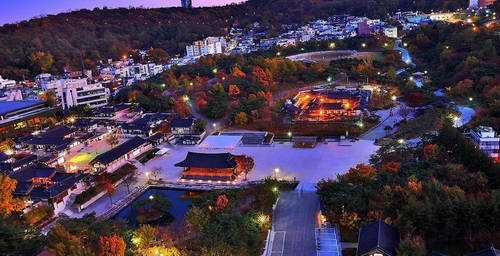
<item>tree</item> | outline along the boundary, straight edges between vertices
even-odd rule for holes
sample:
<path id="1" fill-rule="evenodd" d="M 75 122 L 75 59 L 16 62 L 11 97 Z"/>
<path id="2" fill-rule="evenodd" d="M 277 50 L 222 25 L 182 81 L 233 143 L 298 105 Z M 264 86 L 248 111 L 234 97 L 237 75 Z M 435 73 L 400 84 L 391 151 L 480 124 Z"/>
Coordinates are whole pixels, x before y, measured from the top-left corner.
<path id="1" fill-rule="evenodd" d="M 41 96 L 40 95 L 40 100 L 44 100 L 46 101 L 48 106 L 51 107 L 55 107 L 57 104 L 56 96 L 55 96 L 54 92 L 50 90 L 45 90 Z"/>
<path id="2" fill-rule="evenodd" d="M 410 93 L 407 97 L 407 105 L 414 108 L 422 106 L 422 103 L 423 105 L 425 99 L 424 98 L 423 94 L 422 94 L 418 92 L 412 92 L 414 93 Z"/>
<path id="3" fill-rule="evenodd" d="M 113 204 L 112 200 L 112 196 L 116 193 L 116 190 L 113 184 L 112 177 L 111 179 L 111 174 L 107 172 L 103 172 L 97 176 L 98 183 L 102 186 L 107 193 L 110 199 L 110 204 Z"/>
<path id="4" fill-rule="evenodd" d="M 235 99 L 240 93 L 241 92 L 237 85 L 229 85 L 228 93 L 229 97 L 232 97 L 230 98 Z"/>
<path id="5" fill-rule="evenodd" d="M 235 115 L 235 125 L 239 126 L 243 126 L 247 124 L 249 120 L 248 117 L 248 115 L 244 112 L 240 112 Z"/>
<path id="6" fill-rule="evenodd" d="M 137 180 L 138 174 L 139 176 L 138 169 L 136 168 L 132 170 L 128 176 L 124 179 L 124 183 L 126 184 L 127 188 L 128 194 L 130 194 L 130 185 L 136 182 Z"/>
<path id="7" fill-rule="evenodd" d="M 156 183 L 157 176 L 159 176 L 162 172 L 163 174 L 163 168 L 161 167 L 153 167 L 152 171 L 151 171 L 150 175 L 154 176 L 154 180 Z"/>
<path id="8" fill-rule="evenodd" d="M 155 232 L 156 232 L 155 228 L 148 225 L 140 225 L 140 227 L 133 232 L 132 240 L 131 238 L 132 243 L 141 255 L 146 253 L 151 244 L 154 242 Z"/>
<path id="9" fill-rule="evenodd" d="M 154 49 L 151 47 L 147 55 L 147 60 L 153 62 L 157 64 L 164 64 L 168 62 L 169 56 L 164 50 L 160 48 L 156 48 Z"/>
<path id="10" fill-rule="evenodd" d="M 124 255 L 126 248 L 126 244 L 122 237 L 118 237 L 115 233 L 114 235 L 110 237 L 104 236 L 100 237 L 96 247 L 96 255 L 99 256 L 111 256 Z"/>
<path id="11" fill-rule="evenodd" d="M 24 208 L 24 204 L 23 200 L 13 197 L 12 192 L 16 189 L 17 181 L 8 177 L 4 175 L 0 175 L 0 198 L 3 198 L 0 201 L 0 216 L 4 217 L 8 215 L 13 211 L 19 211 Z"/>
<path id="12" fill-rule="evenodd" d="M 15 143 L 11 138 L 7 138 L 1 142 L 0 143 L 0 151 L 7 152 L 13 149 L 15 145 Z"/>
<path id="13" fill-rule="evenodd" d="M 397 253 L 398 256 L 423 256 L 427 255 L 426 252 L 426 248 L 424 240 L 419 236 L 413 236 L 408 234 L 403 240 L 401 240 L 396 249 Z"/>
<path id="14" fill-rule="evenodd" d="M 393 128 L 391 127 L 393 126 L 388 125 L 384 127 L 384 131 L 386 132 L 386 135 L 389 135 Z"/>
<path id="15" fill-rule="evenodd" d="M 236 159 L 237 169 L 245 173 L 245 180 L 247 180 L 247 174 L 252 171 L 255 166 L 255 163 L 253 158 L 249 156 L 245 155 L 240 155 L 242 156 L 237 156 Z"/>
<path id="16" fill-rule="evenodd" d="M 86 248 L 80 245 L 80 241 L 76 236 L 72 235 L 67 231 L 60 225 L 56 224 L 57 225 L 51 228 L 47 236 L 49 252 L 55 256 L 83 256 L 92 255 L 90 248 Z"/>
<path id="17" fill-rule="evenodd" d="M 31 62 L 31 64 L 38 67 L 40 71 L 40 72 L 45 73 L 52 65 L 54 61 L 53 56 L 49 53 L 38 51 L 38 52 L 30 54 L 28 57 Z"/>
<path id="18" fill-rule="evenodd" d="M 399 107 L 399 109 L 397 111 L 398 114 L 404 118 L 405 121 L 411 112 L 412 111 L 411 108 L 403 104 L 402 103 Z"/>
<path id="19" fill-rule="evenodd" d="M 209 223 L 209 217 L 203 209 L 196 206 L 191 206 L 185 215 L 185 221 L 189 224 L 187 225 L 193 226 L 197 229 L 196 230 L 202 231 L 205 226 Z"/>
<path id="20" fill-rule="evenodd" d="M 219 195 L 217 199 L 213 209 L 216 211 L 221 212 L 223 212 L 225 209 L 229 201 L 226 195 Z"/>
<path id="21" fill-rule="evenodd" d="M 351 183 L 357 185 L 365 185 L 369 183 L 375 179 L 376 175 L 376 171 L 374 167 L 367 165 L 361 164 L 357 164 L 355 168 L 350 168 L 347 173 L 346 173 L 342 182 Z"/>
<path id="22" fill-rule="evenodd" d="M 472 94 L 473 90 L 474 81 L 473 81 L 469 79 L 465 79 L 457 83 L 457 85 L 453 88 L 452 92 L 457 95 L 463 97 L 468 97 Z"/>
<path id="23" fill-rule="evenodd" d="M 106 138 L 106 142 L 111 146 L 112 149 L 113 147 L 113 146 L 118 144 L 119 142 L 118 137 L 115 135 L 111 135 Z"/>

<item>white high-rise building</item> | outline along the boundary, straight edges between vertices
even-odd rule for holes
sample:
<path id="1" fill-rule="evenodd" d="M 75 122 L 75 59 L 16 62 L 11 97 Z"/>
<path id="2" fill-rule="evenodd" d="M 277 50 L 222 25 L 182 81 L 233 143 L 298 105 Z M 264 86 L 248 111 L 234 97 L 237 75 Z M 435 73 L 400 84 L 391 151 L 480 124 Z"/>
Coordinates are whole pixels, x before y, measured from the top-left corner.
<path id="1" fill-rule="evenodd" d="M 186 50 L 187 56 L 202 56 L 210 54 L 222 54 L 223 50 L 226 46 L 226 40 L 222 37 L 209 37 L 201 41 L 195 41 L 192 45 L 188 45 L 186 46 Z"/>
<path id="2" fill-rule="evenodd" d="M 102 107 L 107 105 L 110 93 L 109 88 L 103 87 L 101 83 L 92 84 L 88 84 L 86 79 L 61 79 L 59 80 L 53 80 L 45 82 L 40 85 L 43 91 L 51 90 L 55 93 L 58 103 L 62 109 L 69 109 L 70 107 L 79 105 L 88 106 L 92 108 Z"/>

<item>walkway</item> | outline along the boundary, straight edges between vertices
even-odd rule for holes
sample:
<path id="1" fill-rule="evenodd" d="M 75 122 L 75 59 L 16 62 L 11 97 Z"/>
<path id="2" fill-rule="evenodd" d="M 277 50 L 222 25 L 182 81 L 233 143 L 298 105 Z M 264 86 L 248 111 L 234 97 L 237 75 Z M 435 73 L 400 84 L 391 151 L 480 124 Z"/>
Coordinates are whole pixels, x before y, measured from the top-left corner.
<path id="1" fill-rule="evenodd" d="M 275 210 L 273 224 L 274 229 L 271 235 L 272 239 L 271 248 L 266 255 L 279 256 L 287 256 L 316 255 L 315 238 L 315 228 L 318 227 L 318 219 L 314 217 L 318 215 L 318 198 L 314 191 L 304 191 L 296 189 L 295 191 L 286 192 L 282 192 L 279 197 Z"/>

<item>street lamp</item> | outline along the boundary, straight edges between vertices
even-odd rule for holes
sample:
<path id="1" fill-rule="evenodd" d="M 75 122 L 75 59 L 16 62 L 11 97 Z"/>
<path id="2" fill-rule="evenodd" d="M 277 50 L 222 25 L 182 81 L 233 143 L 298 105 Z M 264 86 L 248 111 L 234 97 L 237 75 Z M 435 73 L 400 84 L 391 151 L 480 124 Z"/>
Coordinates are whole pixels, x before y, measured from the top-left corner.
<path id="1" fill-rule="evenodd" d="M 145 174 L 148 178 L 148 180 L 150 180 L 150 176 L 148 175 L 151 173 L 147 172 Z"/>
<path id="2" fill-rule="evenodd" d="M 361 45 L 363 48 L 366 47 L 366 43 L 362 43 Z"/>
<path id="3" fill-rule="evenodd" d="M 328 77 L 327 80 L 327 82 L 331 82 L 332 78 L 330 77 Z"/>
<path id="4" fill-rule="evenodd" d="M 152 196 L 151 194 L 149 197 L 150 200 L 153 200 L 154 198 L 153 194 Z"/>
<path id="5" fill-rule="evenodd" d="M 277 179 L 277 178 L 279 171 L 280 171 L 278 167 L 277 166 L 274 170 L 275 176 L 276 181 Z"/>

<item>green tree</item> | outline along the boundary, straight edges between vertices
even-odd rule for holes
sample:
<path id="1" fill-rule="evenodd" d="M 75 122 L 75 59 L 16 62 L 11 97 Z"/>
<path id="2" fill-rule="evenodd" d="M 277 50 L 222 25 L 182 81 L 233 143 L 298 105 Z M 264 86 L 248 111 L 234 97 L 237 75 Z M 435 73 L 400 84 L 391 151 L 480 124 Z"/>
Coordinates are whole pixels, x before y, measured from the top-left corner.
<path id="1" fill-rule="evenodd" d="M 249 120 L 247 114 L 244 112 L 239 112 L 235 117 L 235 125 L 239 126 L 243 126 L 247 124 Z"/>
<path id="2" fill-rule="evenodd" d="M 204 227 L 209 223 L 209 215 L 202 209 L 196 206 L 191 206 L 187 212 L 186 211 L 185 219 L 188 224 L 188 225 L 193 226 L 199 231 L 203 231 Z"/>
<path id="3" fill-rule="evenodd" d="M 396 248 L 398 256 L 423 256 L 427 255 L 426 250 L 426 248 L 424 240 L 419 236 L 415 236 L 407 235 L 404 239 L 400 241 Z"/>
<path id="4" fill-rule="evenodd" d="M 38 52 L 30 54 L 28 58 L 31 62 L 32 65 L 37 66 L 42 73 L 46 72 L 52 65 L 54 61 L 53 56 L 49 53 L 38 51 Z"/>

